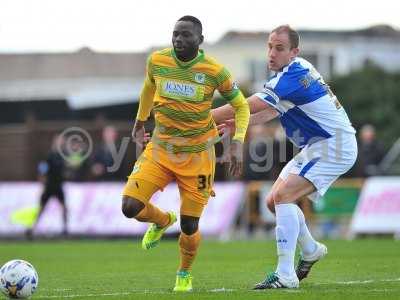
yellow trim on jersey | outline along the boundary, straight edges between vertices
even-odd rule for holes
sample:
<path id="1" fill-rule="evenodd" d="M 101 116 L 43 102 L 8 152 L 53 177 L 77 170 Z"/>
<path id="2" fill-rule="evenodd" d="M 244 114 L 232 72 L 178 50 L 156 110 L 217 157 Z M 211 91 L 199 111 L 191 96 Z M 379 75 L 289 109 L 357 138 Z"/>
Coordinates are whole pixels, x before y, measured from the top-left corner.
<path id="1" fill-rule="evenodd" d="M 250 111 L 248 103 L 241 93 L 240 92 L 233 100 L 229 102 L 235 110 L 235 134 L 233 138 L 234 140 L 238 140 L 242 142 L 243 144 L 246 133 L 249 121 L 250 115 Z"/>

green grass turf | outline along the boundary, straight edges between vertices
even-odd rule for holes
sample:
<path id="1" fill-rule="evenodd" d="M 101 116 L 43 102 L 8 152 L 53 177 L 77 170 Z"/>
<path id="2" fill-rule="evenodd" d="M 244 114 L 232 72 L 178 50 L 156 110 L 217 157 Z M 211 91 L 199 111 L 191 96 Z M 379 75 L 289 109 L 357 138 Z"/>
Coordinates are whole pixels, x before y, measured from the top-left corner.
<path id="1" fill-rule="evenodd" d="M 39 274 L 39 289 L 32 299 L 215 299 L 308 299 L 336 300 L 353 299 L 400 299 L 400 241 L 381 239 L 369 239 L 353 241 L 326 241 L 330 253 L 324 260 L 315 265 L 310 277 L 301 283 L 301 287 L 296 290 L 282 290 L 250 291 L 251 286 L 264 278 L 266 271 L 274 270 L 276 258 L 274 241 L 244 241 L 223 243 L 212 241 L 203 241 L 193 270 L 194 280 L 194 292 L 189 294 L 176 294 L 172 292 L 178 260 L 178 246 L 175 240 L 163 241 L 157 248 L 147 251 L 141 250 L 139 241 L 92 241 L 24 242 L 0 242 L 0 265 L 11 259 L 20 258 L 30 261 L 36 268 Z"/>

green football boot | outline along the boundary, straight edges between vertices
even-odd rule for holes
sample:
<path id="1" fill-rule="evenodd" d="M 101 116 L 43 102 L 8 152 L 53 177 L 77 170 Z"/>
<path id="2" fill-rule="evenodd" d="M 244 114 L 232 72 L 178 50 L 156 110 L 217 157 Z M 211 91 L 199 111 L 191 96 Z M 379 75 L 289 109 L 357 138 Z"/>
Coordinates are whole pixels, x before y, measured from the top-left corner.
<path id="1" fill-rule="evenodd" d="M 148 250 L 157 246 L 159 243 L 165 231 L 177 221 L 177 217 L 175 213 L 173 212 L 167 212 L 169 216 L 170 220 L 166 227 L 162 227 L 162 228 L 155 224 L 154 223 L 150 224 L 142 240 L 142 247 L 144 250 Z"/>
<path id="2" fill-rule="evenodd" d="M 192 277 L 189 271 L 178 271 L 176 277 L 176 281 L 175 286 L 173 290 L 175 292 L 191 292 L 192 290 Z"/>

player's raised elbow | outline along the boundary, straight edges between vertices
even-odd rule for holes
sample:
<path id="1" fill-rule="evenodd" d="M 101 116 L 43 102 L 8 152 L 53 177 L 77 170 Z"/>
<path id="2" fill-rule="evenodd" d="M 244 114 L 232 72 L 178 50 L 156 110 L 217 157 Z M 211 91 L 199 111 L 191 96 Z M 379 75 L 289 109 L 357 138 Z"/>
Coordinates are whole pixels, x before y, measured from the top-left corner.
<path id="1" fill-rule="evenodd" d="M 270 107 L 266 102 L 261 100 L 260 98 L 255 95 L 253 95 L 249 97 L 248 96 L 247 100 L 249 107 L 251 115 L 252 114 L 268 109 L 270 109 Z"/>

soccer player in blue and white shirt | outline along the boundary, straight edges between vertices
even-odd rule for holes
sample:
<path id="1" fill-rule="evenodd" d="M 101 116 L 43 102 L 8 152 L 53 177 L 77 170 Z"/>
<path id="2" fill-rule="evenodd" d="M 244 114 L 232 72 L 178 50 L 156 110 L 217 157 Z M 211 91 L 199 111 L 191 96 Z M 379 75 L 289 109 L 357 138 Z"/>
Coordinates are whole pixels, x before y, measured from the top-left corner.
<path id="1" fill-rule="evenodd" d="M 251 111 L 250 125 L 264 123 L 278 117 L 288 137 L 301 151 L 284 167 L 266 199 L 268 208 L 276 214 L 276 235 L 278 258 L 278 264 L 275 272 L 268 274 L 265 280 L 257 284 L 253 289 L 286 288 L 297 288 L 300 281 L 307 276 L 313 264 L 327 254 L 327 246 L 314 240 L 307 227 L 304 215 L 296 204 L 297 200 L 306 195 L 312 200 L 317 201 L 337 178 L 348 171 L 353 165 L 357 156 L 357 145 L 354 130 L 345 111 L 335 96 L 311 63 L 299 57 L 299 34 L 288 25 L 282 25 L 271 31 L 268 41 L 268 61 L 269 69 L 275 72 L 274 76 L 266 82 L 262 91 L 251 96 L 248 100 Z M 233 110 L 227 105 L 213 110 L 213 116 L 220 129 L 228 128 L 232 129 Z M 293 265 L 297 241 L 302 253 L 296 269 Z"/>

